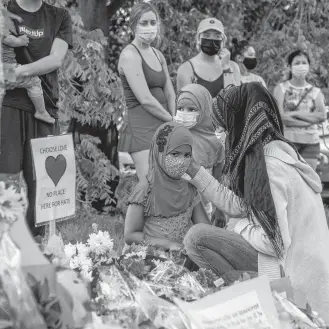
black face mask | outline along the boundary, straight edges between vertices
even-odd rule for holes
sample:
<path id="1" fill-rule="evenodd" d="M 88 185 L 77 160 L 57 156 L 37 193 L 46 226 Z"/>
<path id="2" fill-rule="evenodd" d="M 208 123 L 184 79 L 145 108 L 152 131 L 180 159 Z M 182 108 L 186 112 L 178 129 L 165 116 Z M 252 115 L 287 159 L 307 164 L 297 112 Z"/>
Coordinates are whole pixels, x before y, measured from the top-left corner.
<path id="1" fill-rule="evenodd" d="M 222 40 L 218 40 L 201 38 L 201 44 L 200 49 L 201 47 L 202 52 L 209 56 L 213 56 L 217 54 L 221 48 L 222 42 Z"/>
<path id="2" fill-rule="evenodd" d="M 257 64 L 257 58 L 245 58 L 243 62 L 243 63 L 247 70 L 254 70 L 252 69 L 256 68 Z"/>

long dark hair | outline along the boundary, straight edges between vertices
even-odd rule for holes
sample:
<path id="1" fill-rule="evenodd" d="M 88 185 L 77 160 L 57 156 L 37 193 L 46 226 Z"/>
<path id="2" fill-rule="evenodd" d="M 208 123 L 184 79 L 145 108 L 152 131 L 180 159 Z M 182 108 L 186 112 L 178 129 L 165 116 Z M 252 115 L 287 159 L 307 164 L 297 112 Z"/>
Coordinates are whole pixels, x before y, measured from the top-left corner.
<path id="1" fill-rule="evenodd" d="M 261 225 L 269 239 L 278 257 L 282 259 L 284 252 L 283 241 L 270 185 L 270 179 L 268 175 L 264 152 L 264 146 L 270 142 L 276 140 L 284 142 L 292 146 L 297 151 L 293 144 L 284 137 L 284 128 L 278 105 L 274 98 L 263 85 L 257 82 L 250 83 L 225 88 L 217 95 L 216 100 L 213 104 L 212 117 L 215 126 L 222 126 L 227 132 L 225 144 L 225 164 L 222 175 L 222 183 L 239 197 L 237 201 L 247 214 L 247 218 L 252 222 Z"/>
<path id="2" fill-rule="evenodd" d="M 310 57 L 308 53 L 302 50 L 298 49 L 289 54 L 287 58 L 287 63 L 290 68 L 291 68 L 292 63 L 295 57 L 300 56 L 305 56 L 309 64 L 311 64 Z M 292 78 L 292 74 L 291 69 L 288 78 L 288 80 L 291 80 Z"/>
<path id="3" fill-rule="evenodd" d="M 250 45 L 249 41 L 245 40 L 240 40 L 239 42 L 237 38 L 233 38 L 231 42 L 232 42 L 232 46 L 230 51 L 231 53 L 231 60 L 234 61 L 238 55 L 242 55 L 243 53 Z"/>

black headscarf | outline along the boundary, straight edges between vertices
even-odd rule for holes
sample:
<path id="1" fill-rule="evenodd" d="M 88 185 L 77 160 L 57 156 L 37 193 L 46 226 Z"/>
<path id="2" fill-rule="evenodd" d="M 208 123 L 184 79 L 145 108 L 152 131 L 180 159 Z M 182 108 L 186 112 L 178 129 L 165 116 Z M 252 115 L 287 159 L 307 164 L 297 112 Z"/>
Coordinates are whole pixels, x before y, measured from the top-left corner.
<path id="1" fill-rule="evenodd" d="M 291 144 L 284 136 L 283 125 L 277 104 L 273 96 L 259 83 L 254 82 L 238 86 L 230 86 L 220 92 L 213 104 L 213 125 L 223 127 L 227 133 L 225 150 L 226 154 L 225 165 L 223 172 L 223 180 L 234 193 L 241 198 L 242 206 L 246 207 L 248 215 L 251 221 L 255 217 L 269 238 L 279 258 L 283 256 L 283 245 L 282 238 L 278 223 L 276 211 L 271 191 L 267 172 L 263 147 L 272 140 L 280 140 Z"/>

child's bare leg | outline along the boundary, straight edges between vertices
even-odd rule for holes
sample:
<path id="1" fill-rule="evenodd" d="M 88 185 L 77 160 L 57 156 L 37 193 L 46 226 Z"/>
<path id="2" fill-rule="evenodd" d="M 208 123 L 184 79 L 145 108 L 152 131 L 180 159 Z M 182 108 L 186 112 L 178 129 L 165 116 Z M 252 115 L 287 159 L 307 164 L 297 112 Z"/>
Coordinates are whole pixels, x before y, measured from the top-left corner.
<path id="1" fill-rule="evenodd" d="M 50 124 L 54 124 L 55 121 L 46 110 L 45 105 L 41 83 L 40 79 L 37 77 L 31 77 L 28 82 L 26 82 L 25 88 L 26 88 L 29 96 L 35 108 L 35 113 L 34 117 L 39 120 L 43 121 Z"/>
<path id="2" fill-rule="evenodd" d="M 52 124 L 55 122 L 55 119 L 51 117 L 49 113 L 46 110 L 43 96 L 39 97 L 30 97 L 31 100 L 35 108 L 35 112 L 34 117 L 39 120 L 43 121 L 47 123 Z"/>

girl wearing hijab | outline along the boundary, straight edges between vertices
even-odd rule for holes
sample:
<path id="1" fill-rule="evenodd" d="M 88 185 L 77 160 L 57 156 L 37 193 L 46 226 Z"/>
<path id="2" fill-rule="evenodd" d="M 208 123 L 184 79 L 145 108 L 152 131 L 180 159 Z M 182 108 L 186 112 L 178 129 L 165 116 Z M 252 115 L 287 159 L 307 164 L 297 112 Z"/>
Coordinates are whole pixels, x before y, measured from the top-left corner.
<path id="1" fill-rule="evenodd" d="M 193 139 L 192 135 L 188 129 L 181 125 L 173 122 L 174 123 L 166 123 L 160 126 L 153 137 L 149 160 L 149 170 L 147 176 L 147 183 L 140 183 L 136 187 L 130 198 L 125 223 L 125 242 L 129 245 L 133 243 L 137 244 L 141 244 L 146 242 L 154 246 L 162 248 L 166 250 L 180 250 L 183 246 L 183 239 L 189 229 L 193 224 L 202 223 L 210 224 L 195 187 L 182 178 L 191 162 Z"/>
<path id="2" fill-rule="evenodd" d="M 282 271 L 290 278 L 298 304 L 305 306 L 307 301 L 329 325 L 329 259 L 326 252 L 329 248 L 329 232 L 321 196 L 322 185 L 319 177 L 297 152 L 294 145 L 283 136 L 283 125 L 277 104 L 269 92 L 259 83 L 252 82 L 238 87 L 232 87 L 220 94 L 213 106 L 213 121 L 227 130 L 225 164 L 222 183 L 218 182 L 202 167 L 196 161 L 192 162 L 187 172 L 192 178 L 191 182 L 214 204 L 231 217 L 225 229 L 202 224 L 192 227 L 185 238 L 185 246 L 190 258 L 201 267 L 210 268 L 221 274 L 233 270 L 258 270 L 259 275 L 268 275 L 270 279 L 280 278 Z"/>
<path id="3" fill-rule="evenodd" d="M 235 61 L 238 65 L 240 70 L 240 74 L 241 84 L 246 83 L 253 82 L 257 82 L 261 83 L 266 88 L 266 83 L 262 77 L 254 73 L 250 72 L 256 68 L 258 60 L 257 61 L 256 52 L 254 48 L 247 40 L 243 40 L 239 41 L 235 37 L 232 39 L 231 60 Z"/>
<path id="4" fill-rule="evenodd" d="M 193 137 L 193 155 L 198 163 L 204 167 L 210 173 L 219 178 L 221 175 L 222 166 L 225 155 L 223 143 L 216 137 L 215 130 L 211 120 L 212 98 L 207 89 L 201 85 L 195 84 L 189 84 L 181 89 L 177 96 L 176 105 L 176 115 L 174 118 L 175 121 L 182 124 L 189 129 Z M 208 215 L 211 219 L 212 209 L 211 203 L 204 199 L 202 201 Z"/>

